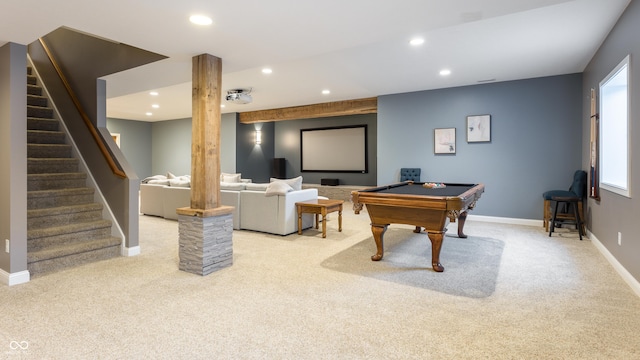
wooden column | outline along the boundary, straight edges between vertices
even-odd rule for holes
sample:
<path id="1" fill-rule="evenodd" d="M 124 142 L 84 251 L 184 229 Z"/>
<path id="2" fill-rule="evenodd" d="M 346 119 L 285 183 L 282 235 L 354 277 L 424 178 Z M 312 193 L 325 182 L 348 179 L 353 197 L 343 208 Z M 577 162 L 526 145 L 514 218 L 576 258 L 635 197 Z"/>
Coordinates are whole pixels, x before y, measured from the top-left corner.
<path id="1" fill-rule="evenodd" d="M 191 187 L 190 208 L 177 208 L 179 227 L 179 269 L 188 272 L 205 275 L 231 265 L 233 261 L 232 236 L 233 232 L 233 207 L 220 205 L 220 136 L 221 116 L 220 112 L 221 92 L 221 59 L 207 54 L 193 57 L 192 70 L 192 143 L 191 166 Z"/>
<path id="2" fill-rule="evenodd" d="M 221 100 L 221 82 L 222 62 L 220 58 L 207 54 L 203 54 L 192 58 L 192 146 L 191 169 L 191 189 L 190 208 L 178 208 L 178 214 L 205 217 L 223 214 L 230 210 L 226 207 L 221 206 L 219 201 L 220 195 L 219 181 L 220 169 L 220 138 L 221 116 L 220 108 Z"/>

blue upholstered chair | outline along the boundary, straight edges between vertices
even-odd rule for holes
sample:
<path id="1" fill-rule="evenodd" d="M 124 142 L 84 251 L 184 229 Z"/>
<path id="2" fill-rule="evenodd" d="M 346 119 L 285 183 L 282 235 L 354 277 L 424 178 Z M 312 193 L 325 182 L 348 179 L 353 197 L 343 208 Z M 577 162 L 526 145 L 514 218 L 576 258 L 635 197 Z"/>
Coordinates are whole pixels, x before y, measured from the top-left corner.
<path id="1" fill-rule="evenodd" d="M 401 182 L 408 181 L 412 181 L 419 182 L 420 180 L 421 169 L 419 168 L 401 168 L 400 173 L 400 180 Z"/>
<path id="2" fill-rule="evenodd" d="M 543 193 L 544 205 L 543 222 L 544 220 L 545 230 L 549 231 L 550 237 L 557 222 L 569 221 L 575 223 L 579 233 L 580 238 L 582 241 L 582 235 L 586 234 L 584 225 L 583 206 L 583 199 L 586 195 L 587 175 L 585 171 L 578 170 L 574 173 L 573 182 L 568 190 L 553 190 Z M 551 214 L 551 202 L 555 202 L 554 215 Z M 562 206 L 563 211 L 558 213 L 559 206 Z M 551 229 L 548 228 L 551 224 Z"/>

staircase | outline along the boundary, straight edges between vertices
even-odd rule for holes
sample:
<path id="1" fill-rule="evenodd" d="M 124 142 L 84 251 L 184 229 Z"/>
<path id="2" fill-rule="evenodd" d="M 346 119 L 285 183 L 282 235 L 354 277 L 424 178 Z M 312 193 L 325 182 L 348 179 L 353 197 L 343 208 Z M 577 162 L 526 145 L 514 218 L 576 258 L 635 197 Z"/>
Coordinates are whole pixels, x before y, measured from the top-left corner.
<path id="1" fill-rule="evenodd" d="M 102 204 L 94 202 L 94 189 L 86 186 L 87 173 L 79 172 L 79 160 L 73 157 L 71 145 L 67 144 L 65 133 L 59 130 L 59 121 L 55 119 L 53 109 L 48 106 L 49 101 L 29 67 L 27 71 L 27 174 L 27 256 L 29 273 L 34 277 L 66 268 L 119 256 L 120 252 L 121 239 L 111 236 L 112 222 L 102 218 Z"/>

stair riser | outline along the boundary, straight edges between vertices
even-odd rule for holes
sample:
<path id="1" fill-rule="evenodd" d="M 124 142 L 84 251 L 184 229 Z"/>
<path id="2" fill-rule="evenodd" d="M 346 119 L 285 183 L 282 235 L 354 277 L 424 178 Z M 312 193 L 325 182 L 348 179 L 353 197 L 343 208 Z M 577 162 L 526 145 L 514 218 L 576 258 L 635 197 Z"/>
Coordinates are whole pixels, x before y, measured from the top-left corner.
<path id="1" fill-rule="evenodd" d="M 49 119 L 53 118 L 53 109 L 49 108 L 32 106 L 28 106 L 27 109 L 27 117 L 42 118 Z"/>
<path id="2" fill-rule="evenodd" d="M 71 244 L 75 244 L 92 239 L 103 238 L 107 237 L 111 235 L 111 230 L 109 226 L 105 228 L 100 228 L 72 233 L 69 233 L 52 236 L 43 237 L 35 239 L 28 239 L 27 244 L 27 248 L 28 252 L 41 250 L 56 246 L 61 246 Z"/>
<path id="3" fill-rule="evenodd" d="M 110 259 L 120 256 L 120 245 L 118 245 L 83 253 L 74 254 L 62 257 L 34 262 L 28 264 L 28 268 L 30 275 L 32 278 L 57 271 L 99 261 Z"/>
<path id="4" fill-rule="evenodd" d="M 59 122 L 56 120 L 45 119 L 31 118 L 27 118 L 27 129 L 30 130 L 54 131 L 58 131 L 59 127 Z"/>
<path id="5" fill-rule="evenodd" d="M 27 143 L 36 144 L 65 144 L 65 135 L 63 132 L 51 131 L 27 131 Z"/>
<path id="6" fill-rule="evenodd" d="M 28 144 L 27 157 L 32 158 L 71 158 L 72 154 L 70 145 L 62 144 L 58 145 L 42 144 Z"/>
<path id="7" fill-rule="evenodd" d="M 36 179 L 38 180 L 28 180 L 27 187 L 27 191 L 50 190 L 62 189 L 75 188 L 85 187 L 86 183 L 85 179 L 79 179 L 57 180 Z"/>
<path id="8" fill-rule="evenodd" d="M 27 104 L 28 106 L 41 107 L 45 107 L 45 109 L 48 105 L 48 100 L 46 97 L 42 97 L 33 95 L 28 95 L 27 98 Z"/>
<path id="9" fill-rule="evenodd" d="M 38 161 L 28 160 L 27 171 L 28 174 L 35 174 L 58 173 L 67 173 L 76 172 L 78 169 L 78 159 L 54 159 L 56 160 L 44 161 Z"/>
<path id="10" fill-rule="evenodd" d="M 102 220 L 102 213 L 99 209 L 93 211 L 87 211 L 64 214 L 60 214 L 48 216 L 43 216 L 35 218 L 27 218 L 27 228 L 31 230 L 34 229 L 41 229 L 54 226 L 62 226 L 80 222 Z"/>
<path id="11" fill-rule="evenodd" d="M 29 71 L 28 73 L 27 80 L 27 84 L 30 85 L 36 85 L 37 83 L 37 79 L 34 75 L 33 77 Z"/>
<path id="12" fill-rule="evenodd" d="M 27 210 L 49 208 L 63 206 L 86 204 L 90 203 L 94 201 L 92 194 L 83 194 L 81 195 L 57 196 L 46 197 L 28 198 L 27 203 Z"/>
<path id="13" fill-rule="evenodd" d="M 34 85 L 27 85 L 27 94 L 33 95 L 42 96 L 42 88 L 39 87 Z"/>

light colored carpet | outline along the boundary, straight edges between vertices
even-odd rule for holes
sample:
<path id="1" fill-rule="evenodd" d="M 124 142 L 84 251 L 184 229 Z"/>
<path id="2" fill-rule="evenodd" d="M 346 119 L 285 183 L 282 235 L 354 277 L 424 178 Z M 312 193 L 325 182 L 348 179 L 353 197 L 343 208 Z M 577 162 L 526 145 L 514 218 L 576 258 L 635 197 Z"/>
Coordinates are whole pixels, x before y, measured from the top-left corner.
<path id="1" fill-rule="evenodd" d="M 363 273 L 331 270 L 322 264 L 361 243 L 371 242 L 371 248 L 360 256 L 354 253 L 353 263 L 371 261 L 370 267 L 383 269 L 393 263 L 392 251 L 379 263 L 368 260 L 374 248 L 367 213 L 356 215 L 345 209 L 343 231 L 338 233 L 335 213 L 331 215 L 325 240 L 317 230 L 307 230 L 301 235 L 277 236 L 245 231 L 234 231 L 234 265 L 205 277 L 178 271 L 177 222 L 145 216 L 140 217 L 141 256 L 121 257 L 43 276 L 23 285 L 0 287 L 2 321 L 0 327 L 0 359 L 522 359 L 640 359 L 640 300 L 588 240 L 578 241 L 576 231 L 562 231 L 550 239 L 541 227 L 490 224 L 468 220 L 464 231 L 473 239 L 488 240 L 503 244 L 498 264 L 494 289 L 474 298 L 439 289 L 376 278 Z M 424 267 L 407 270 L 428 277 L 456 272 L 460 264 L 450 252 L 457 238 L 446 237 L 441 259 L 446 271 L 437 275 L 429 269 L 429 257 L 424 258 Z M 387 233 L 398 233 L 398 245 L 403 232 L 412 237 L 409 227 L 392 225 Z M 474 267 L 464 266 L 472 280 Z M 468 261 L 478 261 L 469 253 Z M 479 265 L 477 272 L 487 271 Z"/>
<path id="2" fill-rule="evenodd" d="M 436 273 L 431 267 L 431 243 L 426 233 L 415 234 L 412 229 L 390 227 L 384 235 L 384 259 L 377 262 L 370 260 L 370 256 L 376 253 L 376 247 L 373 239 L 366 239 L 322 262 L 323 267 L 352 274 L 423 288 L 454 295 L 470 297 L 488 297 L 495 291 L 504 243 L 499 240 L 472 236 L 463 240 L 454 235 L 445 237 L 440 256 L 441 262 L 445 268 L 444 273 Z"/>

